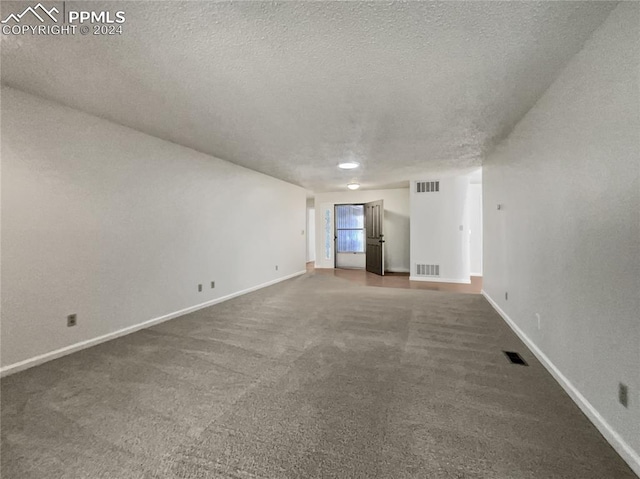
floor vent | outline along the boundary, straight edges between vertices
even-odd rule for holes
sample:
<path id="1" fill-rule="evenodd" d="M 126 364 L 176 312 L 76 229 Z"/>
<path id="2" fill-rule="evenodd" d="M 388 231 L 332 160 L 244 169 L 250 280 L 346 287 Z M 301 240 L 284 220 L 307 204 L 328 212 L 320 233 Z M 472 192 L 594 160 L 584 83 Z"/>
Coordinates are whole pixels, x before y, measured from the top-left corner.
<path id="1" fill-rule="evenodd" d="M 435 192 L 439 192 L 439 181 L 427 181 L 419 182 L 421 181 L 417 182 L 416 183 L 416 192 L 418 193 Z"/>
<path id="2" fill-rule="evenodd" d="M 528 365 L 524 359 L 516 352 L 507 351 L 503 351 L 506 356 L 507 356 L 511 363 L 525 366 L 529 366 Z"/>
<path id="3" fill-rule="evenodd" d="M 416 275 L 421 276 L 427 276 L 436 277 L 440 275 L 439 270 L 439 265 L 416 264 Z"/>

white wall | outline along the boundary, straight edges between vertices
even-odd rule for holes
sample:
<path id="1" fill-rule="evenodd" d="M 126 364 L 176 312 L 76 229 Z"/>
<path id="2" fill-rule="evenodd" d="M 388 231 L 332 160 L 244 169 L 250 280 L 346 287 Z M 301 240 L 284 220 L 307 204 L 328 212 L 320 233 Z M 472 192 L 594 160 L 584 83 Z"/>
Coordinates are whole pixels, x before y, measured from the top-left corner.
<path id="1" fill-rule="evenodd" d="M 314 262 L 315 260 L 316 249 L 315 242 L 315 208 L 307 206 L 307 232 L 306 230 L 307 238 L 307 251 L 306 262 Z"/>
<path id="2" fill-rule="evenodd" d="M 483 239 L 482 228 L 482 183 L 471 183 L 469 185 L 467 199 L 467 209 L 469 213 L 469 250 L 470 272 L 470 276 L 482 276 L 482 243 Z"/>
<path id="3" fill-rule="evenodd" d="M 411 182 L 410 196 L 411 208 L 411 279 L 433 281 L 470 283 L 469 256 L 469 215 L 467 197 L 469 186 L 469 176 L 438 176 L 421 178 L 417 181 L 440 181 L 439 192 L 416 192 L 416 181 Z M 440 277 L 425 277 L 416 275 L 416 264 L 440 265 Z"/>
<path id="4" fill-rule="evenodd" d="M 385 270 L 391 272 L 409 272 L 409 192 L 407 188 L 394 189 L 332 192 L 316 194 L 315 200 L 316 218 L 316 268 L 334 268 L 334 223 L 333 212 L 335 204 L 363 203 L 383 199 L 384 203 L 384 217 L 385 253 Z M 326 214 L 328 210 L 331 216 L 328 225 L 326 221 Z"/>
<path id="5" fill-rule="evenodd" d="M 640 78 L 640 4 L 622 1 L 498 149 L 485 160 L 483 171 L 484 207 L 484 291 L 514 325 L 619 453 L 640 473 Z M 618 403 L 618 382 L 629 387 L 629 408 Z"/>
<path id="6" fill-rule="evenodd" d="M 104 335 L 300 272 L 305 270 L 305 190 L 264 175 L 9 88 L 2 88 L 2 365 L 5 369 L 19 362 Z M 66 315 L 77 312 L 78 326 L 66 328 Z M 203 283 L 204 292 L 197 292 L 197 284 Z M 216 289 L 210 289 L 210 281 L 216 281 Z"/>

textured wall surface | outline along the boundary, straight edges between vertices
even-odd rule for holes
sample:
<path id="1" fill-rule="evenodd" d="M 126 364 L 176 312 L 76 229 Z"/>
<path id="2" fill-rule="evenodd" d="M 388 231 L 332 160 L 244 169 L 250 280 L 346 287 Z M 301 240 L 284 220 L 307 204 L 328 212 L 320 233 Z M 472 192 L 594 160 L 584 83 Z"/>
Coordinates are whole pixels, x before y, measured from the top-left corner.
<path id="1" fill-rule="evenodd" d="M 7 365 L 106 334 L 305 270 L 305 190 L 293 185 L 11 89 L 2 88 L 2 366 Z M 66 315 L 78 314 L 78 326 L 66 328 Z M 198 293 L 197 284 L 203 283 L 204 292 Z"/>
<path id="2" fill-rule="evenodd" d="M 307 262 L 311 262 L 315 261 L 316 248 L 315 243 L 316 240 L 315 235 L 315 208 L 307 206 L 307 229 L 306 233 L 307 237 L 307 251 L 306 258 Z"/>
<path id="3" fill-rule="evenodd" d="M 470 260 L 470 274 L 473 276 L 482 276 L 482 243 L 483 239 L 482 226 L 482 185 L 479 183 L 473 183 L 469 185 L 469 190 L 467 198 L 467 209 L 469 213 L 469 220 L 470 252 L 469 258 Z"/>
<path id="4" fill-rule="evenodd" d="M 418 181 L 439 181 L 439 192 L 416 193 L 416 181 L 411 181 L 410 196 L 410 219 L 411 223 L 410 244 L 411 279 L 470 283 L 470 240 L 469 229 L 470 220 L 468 207 L 469 175 L 445 177 L 421 177 Z M 439 265 L 439 277 L 425 277 L 417 275 L 416 264 Z"/>
<path id="5" fill-rule="evenodd" d="M 571 383 L 629 448 L 623 455 L 635 464 L 635 471 L 640 474 L 640 45 L 640 3 L 623 2 L 585 44 L 585 48 L 572 60 L 557 80 L 495 152 L 487 158 L 484 168 L 484 289 L 490 296 Z M 626 409 L 618 401 L 618 382 L 629 387 L 629 404 Z"/>
<path id="6" fill-rule="evenodd" d="M 526 113 L 616 3 L 600 2 L 73 2 L 69 8 L 126 12 L 123 35 L 103 37 L 3 36 L 2 41 L 2 82 L 113 121 L 320 192 L 341 189 L 352 176 L 336 169 L 337 160 L 354 157 L 364 165 L 356 177 L 366 188 L 406 187 L 408 179 L 425 171 L 479 165 L 482 157 Z M 1 2 L 2 16 L 24 9 L 24 3 Z"/>

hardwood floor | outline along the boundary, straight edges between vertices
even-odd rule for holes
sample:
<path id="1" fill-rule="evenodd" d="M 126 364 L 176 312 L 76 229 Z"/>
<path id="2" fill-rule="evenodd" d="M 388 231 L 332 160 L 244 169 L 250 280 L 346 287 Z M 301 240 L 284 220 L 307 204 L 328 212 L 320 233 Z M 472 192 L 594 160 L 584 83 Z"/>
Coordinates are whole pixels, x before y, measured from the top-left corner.
<path id="1" fill-rule="evenodd" d="M 472 275 L 470 284 L 414 281 L 409 281 L 409 273 L 387 273 L 383 276 L 381 276 L 358 269 L 335 269 L 315 268 L 314 263 L 307 263 L 307 272 L 314 271 L 319 274 L 337 277 L 368 286 L 376 286 L 381 287 L 439 291 L 475 294 L 480 294 L 482 287 L 482 277 Z"/>

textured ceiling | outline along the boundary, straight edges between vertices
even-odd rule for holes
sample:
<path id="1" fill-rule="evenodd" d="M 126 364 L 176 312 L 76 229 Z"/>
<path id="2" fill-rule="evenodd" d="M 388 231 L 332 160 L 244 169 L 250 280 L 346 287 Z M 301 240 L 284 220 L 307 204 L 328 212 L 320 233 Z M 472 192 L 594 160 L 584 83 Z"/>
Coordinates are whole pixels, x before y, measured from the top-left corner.
<path id="1" fill-rule="evenodd" d="M 123 35 L 103 37 L 2 36 L 1 82 L 319 192 L 342 189 L 353 178 L 370 188 L 404 185 L 408 179 L 428 172 L 479 166 L 484 154 L 512 128 L 552 82 L 564 66 L 616 4 L 604 2 L 431 2 L 427 3 L 351 2 L 135 2 L 66 2 L 76 9 L 126 11 Z M 355 159 L 363 165 L 357 172 L 341 172 L 335 165 L 342 159 Z M 20 8 L 10 2 L 2 2 L 2 17 Z"/>

